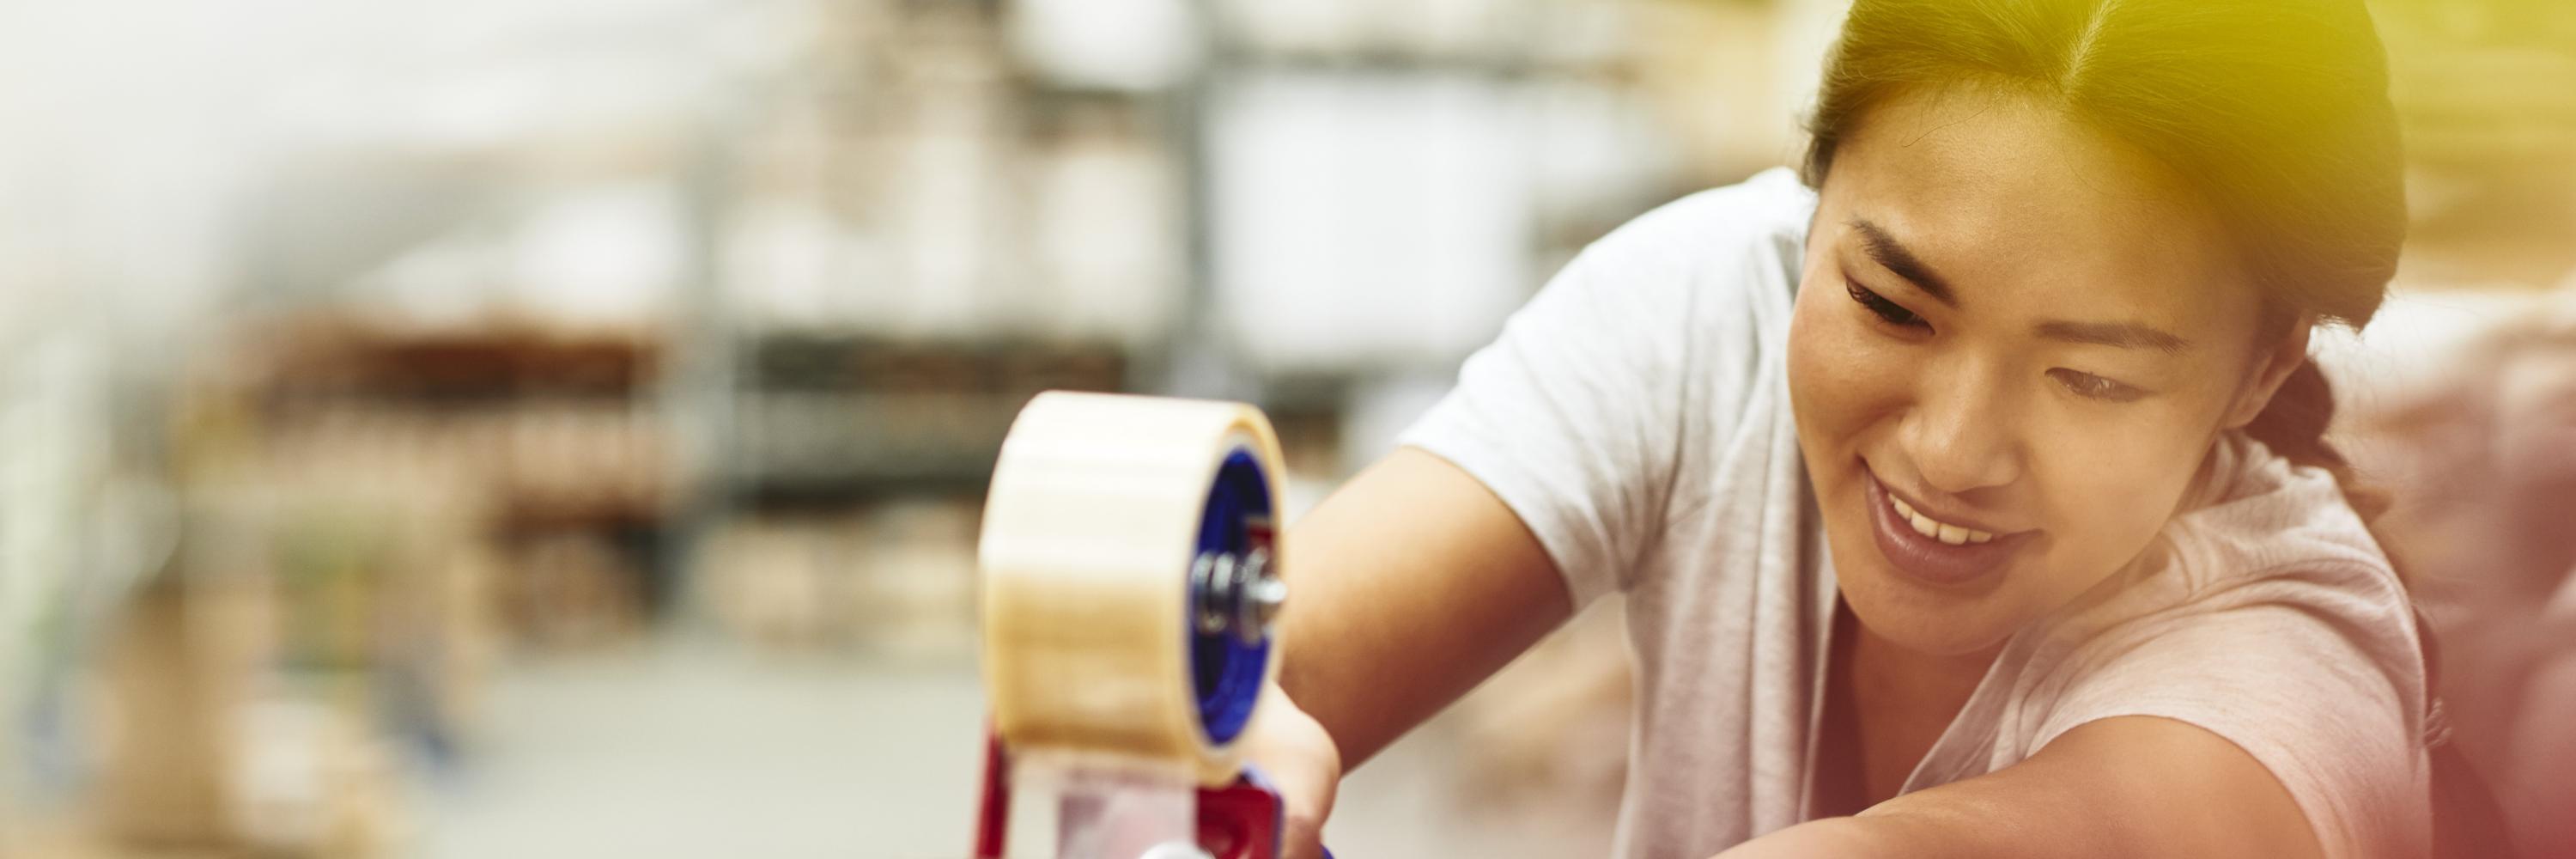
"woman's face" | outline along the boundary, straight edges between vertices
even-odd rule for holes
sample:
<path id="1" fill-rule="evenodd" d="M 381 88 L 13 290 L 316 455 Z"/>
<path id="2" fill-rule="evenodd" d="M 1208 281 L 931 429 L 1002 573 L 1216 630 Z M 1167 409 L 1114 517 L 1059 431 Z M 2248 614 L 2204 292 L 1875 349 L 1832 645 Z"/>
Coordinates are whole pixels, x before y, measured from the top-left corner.
<path id="1" fill-rule="evenodd" d="M 1965 656 L 1990 650 L 2028 621 L 2063 606 L 2137 557 L 2177 508 L 2221 429 L 2248 422 L 2304 352 L 2304 335 L 2257 344 L 2259 302 L 2218 224 L 2166 169 L 2020 96 L 1963 89 L 1894 99 L 1873 110 L 1838 149 L 1810 235 L 1793 322 L 1788 366 L 1798 430 L 1846 601 L 1872 633 L 1919 652 Z"/>

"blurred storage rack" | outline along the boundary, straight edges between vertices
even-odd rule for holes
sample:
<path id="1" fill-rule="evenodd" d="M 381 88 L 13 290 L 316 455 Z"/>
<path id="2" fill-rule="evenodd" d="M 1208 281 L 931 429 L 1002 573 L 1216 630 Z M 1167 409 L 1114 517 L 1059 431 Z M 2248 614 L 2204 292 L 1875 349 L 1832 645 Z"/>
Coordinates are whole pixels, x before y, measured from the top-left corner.
<path id="1" fill-rule="evenodd" d="M 672 489 L 650 387 L 658 349 L 649 339 L 622 334 L 566 334 L 533 328 L 402 331 L 330 317 L 299 317 L 248 327 L 233 347 L 215 350 L 183 384 L 169 430 L 171 478 L 182 507 L 180 548 L 112 626 L 105 649 L 107 736 L 95 786 L 100 830 L 119 845 L 337 856 L 380 855 L 406 838 L 412 778 L 454 766 L 474 741 L 485 676 L 501 651 L 595 646 L 635 640 L 666 591 L 657 543 Z"/>
<path id="2" fill-rule="evenodd" d="M 1835 3 L 1824 0 L 1388 2 L 1116 0 L 539 3 L 487 0 L 346 12 L 290 0 L 298 26 L 240 42 L 328 65 L 241 62 L 243 49 L 152 42 L 84 47 L 54 63 L 137 84 L 139 126 L 75 130 L 168 170 L 63 194 L 163 232 L 56 241 L 110 258 L 66 261 L 60 307 L 92 283 L 139 283 L 64 337 L 2 331 L 0 462 L 0 634 L 37 647 L 0 651 L 1 828 L 15 800 L 94 799 L 72 822 L 110 845 L 328 857 L 400 853 L 488 745 L 491 688 L 511 669 L 744 640 L 762 658 L 963 674 L 970 661 L 972 541 L 995 446 L 1027 396 L 1041 389 L 1120 390 L 1252 400 L 1272 415 L 1286 448 L 1288 515 L 1384 448 L 1545 275 L 1609 228 L 1658 202 L 1784 161 Z M 1503 726 L 1534 696 L 1569 688 L 1551 724 L 1611 724 L 1593 741 L 1617 758 L 1616 648 L 1583 647 L 1468 721 Z M 863 854 L 928 855 L 957 831 L 862 807 Z M 1507 771 L 1540 772 L 1556 738 L 1475 729 Z M 122 26 L 61 3 L 10 33 L 122 32 Z M 0 187 L 7 212 L 82 211 L 35 185 Z M 58 154 L 0 144 L 7 177 L 47 174 Z M 1590 796 L 1615 796 L 1616 771 L 1556 775 Z M 1598 850 L 1598 825 L 1534 848 L 1540 854 Z"/>

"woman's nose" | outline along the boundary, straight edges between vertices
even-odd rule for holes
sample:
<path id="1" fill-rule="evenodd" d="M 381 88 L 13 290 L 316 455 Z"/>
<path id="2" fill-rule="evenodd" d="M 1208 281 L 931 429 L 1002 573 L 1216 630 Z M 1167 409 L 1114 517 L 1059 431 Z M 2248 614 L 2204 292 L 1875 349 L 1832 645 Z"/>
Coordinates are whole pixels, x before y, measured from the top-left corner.
<path id="1" fill-rule="evenodd" d="M 1901 435 L 1908 454 L 1928 489 L 1956 495 L 2008 484 L 2018 478 L 2020 469 L 2019 422 L 2012 417 L 2009 399 L 1998 384 L 1957 374 L 1930 374 Z"/>

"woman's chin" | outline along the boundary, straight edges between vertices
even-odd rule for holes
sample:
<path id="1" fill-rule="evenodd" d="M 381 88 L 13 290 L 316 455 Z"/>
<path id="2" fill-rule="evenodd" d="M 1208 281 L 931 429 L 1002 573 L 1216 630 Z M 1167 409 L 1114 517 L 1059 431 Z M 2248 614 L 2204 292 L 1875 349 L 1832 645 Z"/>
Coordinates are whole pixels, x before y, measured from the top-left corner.
<path id="1" fill-rule="evenodd" d="M 1869 569 L 1838 571 L 1840 591 L 1855 617 L 1876 637 L 1913 652 L 1931 656 L 1967 656 L 1990 652 L 1999 646 L 2022 624 L 2006 598 L 2008 589 L 1996 589 L 1973 595 L 1931 592 L 1895 580 L 1892 571 Z"/>

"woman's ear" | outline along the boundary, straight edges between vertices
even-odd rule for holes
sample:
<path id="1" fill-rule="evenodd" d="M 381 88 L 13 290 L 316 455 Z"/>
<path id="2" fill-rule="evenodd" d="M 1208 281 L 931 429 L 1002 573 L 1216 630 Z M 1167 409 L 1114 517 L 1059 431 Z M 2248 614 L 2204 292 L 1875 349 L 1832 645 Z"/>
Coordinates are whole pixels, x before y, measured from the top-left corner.
<path id="1" fill-rule="evenodd" d="M 2315 314 L 2303 312 L 2291 325 L 2288 332 L 2260 357 L 2260 364 L 2231 406 L 2223 426 L 2227 429 L 2242 429 L 2262 413 L 2285 380 L 2303 363 L 2307 361 L 2310 335 L 2315 323 Z"/>

